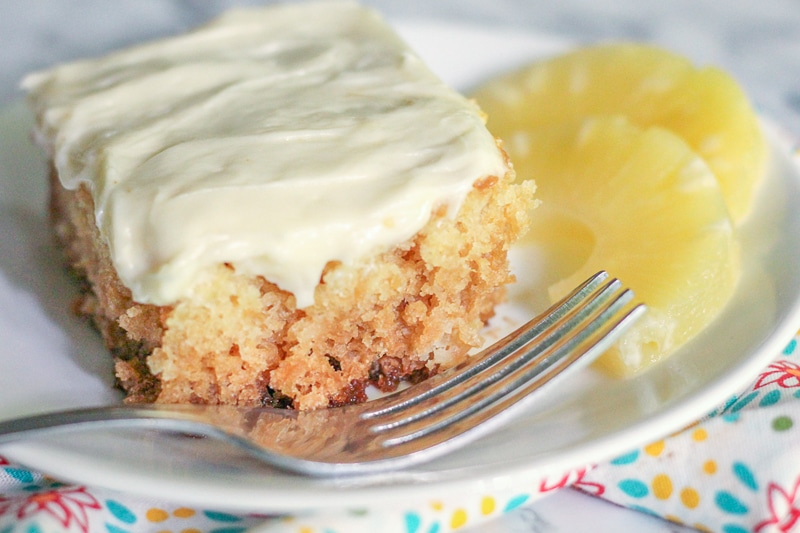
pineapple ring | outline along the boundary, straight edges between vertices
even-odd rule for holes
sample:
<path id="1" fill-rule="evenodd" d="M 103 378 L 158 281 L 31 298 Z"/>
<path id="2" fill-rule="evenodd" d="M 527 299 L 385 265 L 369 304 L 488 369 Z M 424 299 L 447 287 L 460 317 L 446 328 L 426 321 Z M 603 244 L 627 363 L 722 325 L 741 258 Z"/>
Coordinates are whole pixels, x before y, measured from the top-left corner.
<path id="1" fill-rule="evenodd" d="M 536 63 L 511 74 L 494 79 L 479 89 L 474 96 L 489 117 L 488 127 L 496 135 L 505 140 L 512 132 L 598 115 L 622 114 L 640 127 L 661 126 L 676 133 L 707 161 L 720 183 L 729 210 L 735 222 L 740 223 L 750 211 L 756 186 L 763 174 L 768 152 L 758 120 L 745 94 L 732 77 L 715 68 L 695 68 L 687 59 L 654 47 L 637 44 L 612 44 L 585 48 Z"/>
<path id="2" fill-rule="evenodd" d="M 666 129 L 655 127 L 642 129 L 619 115 L 515 132 L 507 143 L 519 174 L 536 178 L 542 213 L 534 217 L 530 240 L 542 235 L 547 241 L 586 240 L 587 255 L 574 273 L 549 287 L 552 300 L 558 299 L 596 270 L 605 269 L 622 279 L 648 307 L 648 313 L 597 363 L 613 375 L 628 376 L 645 369 L 693 337 L 713 319 L 732 296 L 740 275 L 739 248 L 721 189 L 708 165 L 680 138 Z"/>

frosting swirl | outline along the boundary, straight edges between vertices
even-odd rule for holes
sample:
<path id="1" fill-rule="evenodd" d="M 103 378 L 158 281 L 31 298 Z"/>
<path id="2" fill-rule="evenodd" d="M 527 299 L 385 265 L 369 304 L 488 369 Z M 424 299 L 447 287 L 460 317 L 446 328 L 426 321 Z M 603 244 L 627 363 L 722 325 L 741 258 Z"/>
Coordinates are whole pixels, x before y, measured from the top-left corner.
<path id="1" fill-rule="evenodd" d="M 435 208 L 445 205 L 453 214 L 476 179 L 506 174 L 506 163 L 475 105 L 442 83 L 374 11 L 350 2 L 325 2 L 233 10 L 193 32 L 29 75 L 23 82 L 38 117 L 38 135 L 52 156 L 63 185 L 69 189 L 88 182 L 94 194 L 97 224 L 108 245 L 117 274 L 138 302 L 166 305 L 191 296 L 192 288 L 209 266 L 227 262 L 243 273 L 262 276 L 295 295 L 299 307 L 310 305 L 323 268 L 330 260 L 351 263 L 409 239 L 426 224 Z"/>

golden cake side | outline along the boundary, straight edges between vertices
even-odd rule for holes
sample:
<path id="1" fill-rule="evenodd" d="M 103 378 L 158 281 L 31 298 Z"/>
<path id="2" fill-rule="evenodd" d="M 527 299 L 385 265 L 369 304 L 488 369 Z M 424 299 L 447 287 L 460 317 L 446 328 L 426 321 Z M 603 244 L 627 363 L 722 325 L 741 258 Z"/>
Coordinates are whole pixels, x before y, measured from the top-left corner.
<path id="1" fill-rule="evenodd" d="M 421 380 L 464 359 L 469 350 L 481 344 L 480 331 L 504 297 L 504 285 L 511 281 L 507 258 L 508 248 L 528 225 L 527 213 L 532 197 L 531 183 L 511 184 L 511 175 L 477 183 L 454 219 L 438 213 L 415 238 L 354 267 L 331 263 L 315 291 L 316 304 L 299 310 L 292 295 L 262 278 L 240 275 L 229 265 L 221 265 L 198 291 L 196 298 L 165 307 L 136 303 L 116 275 L 94 221 L 91 197 L 86 188 L 70 192 L 54 182 L 51 188 L 51 210 L 56 231 L 72 268 L 87 281 L 79 310 L 96 324 L 115 357 L 118 382 L 132 402 L 149 401 L 291 406 L 304 409 L 364 401 L 364 387 L 371 384 L 390 391 L 402 380 Z"/>
<path id="2" fill-rule="evenodd" d="M 303 410 L 364 400 L 368 382 L 390 391 L 402 379 L 418 380 L 454 364 L 480 343 L 480 331 L 511 280 L 505 253 L 527 225 L 533 184 L 513 184 L 513 171 L 474 103 L 444 86 L 372 11 L 349 2 L 320 2 L 232 12 L 190 34 L 37 73 L 25 79 L 37 120 L 37 137 L 53 161 L 52 211 L 55 227 L 72 268 L 88 281 L 80 310 L 93 318 L 117 360 L 117 379 L 132 401 L 221 403 L 241 405 L 290 405 Z"/>

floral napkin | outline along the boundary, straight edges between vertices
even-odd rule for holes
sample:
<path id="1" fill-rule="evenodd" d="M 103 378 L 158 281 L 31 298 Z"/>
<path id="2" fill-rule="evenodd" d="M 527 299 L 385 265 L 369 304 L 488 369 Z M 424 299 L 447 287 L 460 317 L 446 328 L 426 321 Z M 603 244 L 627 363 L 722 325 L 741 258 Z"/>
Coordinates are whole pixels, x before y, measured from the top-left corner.
<path id="1" fill-rule="evenodd" d="M 390 509 L 352 509 L 299 516 L 270 516 L 194 508 L 177 502 L 150 500 L 100 488 L 65 484 L 0 457 L 0 533 L 100 532 L 113 533 L 137 532 L 234 533 L 249 531 L 268 533 L 441 533 L 469 529 L 527 504 L 542 494 L 569 486 L 614 503 L 704 531 L 728 533 L 764 533 L 800 531 L 800 337 L 796 337 L 780 355 L 746 388 L 699 422 L 664 439 L 630 451 L 602 464 L 589 466 L 546 479 L 531 479 L 529 485 L 504 491 L 488 490 L 484 493 L 449 495 L 440 499 L 401 503 Z"/>
<path id="2" fill-rule="evenodd" d="M 702 421 L 676 434 L 625 454 L 595 468 L 587 474 L 586 481 L 593 484 L 591 491 L 596 495 L 629 508 L 652 514 L 705 531 L 729 533 L 800 531 L 800 394 L 800 349 L 797 336 L 780 356 L 761 372 L 748 388 L 730 399 Z"/>

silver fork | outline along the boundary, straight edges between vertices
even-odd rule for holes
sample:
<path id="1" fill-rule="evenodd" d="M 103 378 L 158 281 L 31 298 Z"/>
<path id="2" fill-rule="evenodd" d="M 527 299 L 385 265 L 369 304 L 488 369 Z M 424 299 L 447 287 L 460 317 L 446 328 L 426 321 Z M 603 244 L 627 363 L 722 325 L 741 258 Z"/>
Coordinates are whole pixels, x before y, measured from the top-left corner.
<path id="1" fill-rule="evenodd" d="M 582 368 L 606 349 L 646 310 L 643 304 L 632 304 L 633 293 L 603 271 L 592 277 L 553 307 L 460 365 L 392 395 L 356 405 L 307 412 L 268 408 L 239 408 L 231 406 L 160 405 L 116 405 L 48 413 L 0 422 L 0 444 L 54 432 L 73 431 L 92 427 L 101 429 L 138 427 L 217 438 L 228 441 L 257 458 L 282 469 L 315 476 L 372 474 L 406 467 L 439 457 L 498 428 L 531 404 L 557 380 L 562 380 L 576 368 Z"/>

